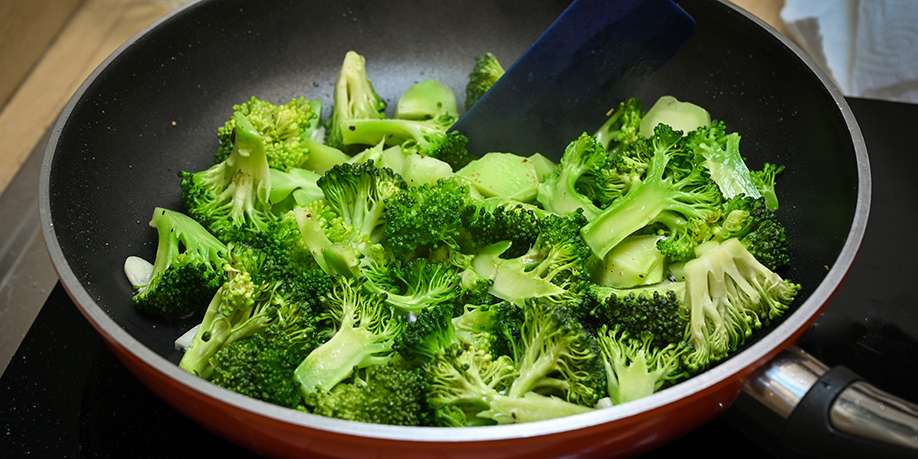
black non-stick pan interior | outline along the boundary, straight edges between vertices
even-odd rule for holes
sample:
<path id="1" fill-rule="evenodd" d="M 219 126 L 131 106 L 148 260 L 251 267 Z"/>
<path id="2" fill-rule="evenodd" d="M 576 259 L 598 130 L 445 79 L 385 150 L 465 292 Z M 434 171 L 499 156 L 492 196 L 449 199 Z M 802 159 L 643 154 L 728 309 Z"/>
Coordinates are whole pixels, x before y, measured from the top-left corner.
<path id="1" fill-rule="evenodd" d="M 215 130 L 230 114 L 231 106 L 254 95 L 278 102 L 300 95 L 324 100 L 328 114 L 335 76 L 344 53 L 351 48 L 367 56 L 368 70 L 379 93 L 393 104 L 401 92 L 416 81 L 434 77 L 453 87 L 461 101 L 467 73 L 476 54 L 491 50 L 508 65 L 562 10 L 566 2 L 555 0 L 497 1 L 306 2 L 291 0 L 260 1 L 224 0 L 195 4 L 134 42 L 101 71 L 74 106 L 57 143 L 50 176 L 50 205 L 56 233 L 66 260 L 92 298 L 124 329 L 154 351 L 176 362 L 173 340 L 199 319 L 170 323 L 156 322 L 136 313 L 130 302 L 131 291 L 121 266 L 129 254 L 153 260 L 155 233 L 146 225 L 155 206 L 181 209 L 177 172 L 209 167 L 217 145 Z M 788 166 L 779 183 L 780 215 L 789 228 L 794 267 L 784 274 L 803 284 L 800 302 L 816 287 L 835 260 L 847 236 L 856 203 L 857 169 L 851 137 L 830 95 L 804 65 L 767 32 L 728 7 L 715 2 L 687 0 L 681 3 L 697 21 L 696 34 L 673 60 L 652 74 L 620 85 L 648 105 L 665 93 L 700 104 L 744 136 L 741 148 L 752 168 L 770 160 Z"/>

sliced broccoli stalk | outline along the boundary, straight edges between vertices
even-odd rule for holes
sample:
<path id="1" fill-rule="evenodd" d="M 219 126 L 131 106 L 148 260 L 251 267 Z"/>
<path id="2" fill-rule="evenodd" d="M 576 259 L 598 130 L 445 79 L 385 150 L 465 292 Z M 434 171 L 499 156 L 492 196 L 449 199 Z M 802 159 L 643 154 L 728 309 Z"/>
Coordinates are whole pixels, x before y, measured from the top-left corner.
<path id="1" fill-rule="evenodd" d="M 784 165 L 777 165 L 770 163 L 765 163 L 762 169 L 758 171 L 751 171 L 751 179 L 761 195 L 765 200 L 766 205 L 769 210 L 776 211 L 779 206 L 777 195 L 775 191 L 775 184 L 776 178 L 784 169 Z"/>
<path id="2" fill-rule="evenodd" d="M 211 298 L 226 278 L 223 267 L 227 260 L 227 247 L 199 224 L 188 216 L 168 209 L 155 208 L 149 225 L 157 230 L 158 238 L 156 257 L 148 278 L 141 284 L 135 286 L 136 290 L 133 300 L 138 310 L 145 313 L 163 317 L 175 317 L 186 316 L 200 310 L 205 303 Z"/>
<path id="3" fill-rule="evenodd" d="M 647 138 L 652 136 L 657 126 L 661 124 L 668 125 L 674 130 L 688 133 L 711 124 L 710 114 L 703 108 L 689 102 L 683 102 L 671 96 L 661 96 L 642 118 L 640 124 L 640 135 Z"/>
<path id="4" fill-rule="evenodd" d="M 386 145 L 401 145 L 403 149 L 409 152 L 438 157 L 438 152 L 448 144 L 451 134 L 446 131 L 457 119 L 446 114 L 436 118 L 425 120 L 381 119 L 353 119 L 346 123 L 342 136 L 343 141 L 348 145 L 374 145 L 384 141 Z"/>
<path id="5" fill-rule="evenodd" d="M 655 284 L 663 280 L 665 258 L 657 248 L 657 244 L 663 237 L 655 235 L 632 235 L 625 239 L 608 253 L 604 261 L 602 271 L 598 277 L 598 281 L 600 285 L 618 288 L 630 288 L 645 285 Z"/>
<path id="6" fill-rule="evenodd" d="M 386 364 L 392 356 L 392 343 L 404 328 L 404 317 L 389 305 L 379 296 L 360 291 L 360 286 L 355 286 L 349 281 L 339 281 L 332 292 L 324 300 L 327 310 L 322 317 L 333 322 L 336 328 L 333 336 L 315 349 L 301 362 L 294 372 L 294 376 L 304 397 L 309 400 L 319 394 L 330 391 L 333 387 L 350 376 L 354 369 Z"/>
<path id="7" fill-rule="evenodd" d="M 346 243 L 350 237 L 350 229 L 336 213 L 330 209 L 324 201 L 316 201 L 305 207 L 294 208 L 292 212 L 301 233 L 303 243 L 321 269 L 329 275 L 342 275 L 348 277 L 357 276 L 359 263 L 357 255 L 353 248 Z"/>
<path id="8" fill-rule="evenodd" d="M 566 148 L 556 173 L 546 178 L 538 187 L 538 200 L 546 210 L 562 215 L 567 215 L 581 210 L 588 220 L 593 218 L 602 211 L 594 205 L 590 198 L 577 191 L 576 183 L 587 172 L 601 169 L 606 164 L 607 158 L 606 150 L 590 135 L 583 133 L 580 137 L 570 143 Z"/>
<path id="9" fill-rule="evenodd" d="M 333 147 L 340 147 L 351 143 L 344 141 L 344 134 L 347 130 L 351 121 L 357 119 L 375 119 L 384 118 L 386 105 L 385 101 L 379 97 L 367 75 L 365 58 L 354 51 L 348 51 L 343 61 L 335 88 L 334 97 L 334 105 L 329 125 L 327 143 Z M 378 142 L 367 142 L 372 145 Z"/>
<path id="10" fill-rule="evenodd" d="M 355 376 L 352 381 L 338 384 L 328 393 L 316 398 L 316 404 L 313 410 L 314 414 L 361 422 L 381 424 L 413 426 L 421 425 L 424 420 L 425 398 L 424 378 L 419 370 L 403 368 L 396 365 L 391 364 L 383 366 L 374 366 L 362 371 L 359 377 Z"/>
<path id="11" fill-rule="evenodd" d="M 703 163 L 708 170 L 712 179 L 718 186 L 724 197 L 728 199 L 741 195 L 757 198 L 761 196 L 741 155 L 739 149 L 740 136 L 736 133 L 726 135 L 723 123 L 717 122 L 709 127 L 700 129 L 694 132 L 689 136 L 688 145 L 697 154 L 705 159 Z"/>
<path id="12" fill-rule="evenodd" d="M 706 219 L 717 213 L 721 198 L 720 193 L 715 184 L 705 177 L 704 172 L 695 166 L 685 176 L 675 180 L 667 166 L 681 146 L 681 136 L 678 131 L 672 131 L 668 126 L 660 125 L 651 141 L 654 152 L 646 176 L 642 182 L 633 186 L 625 196 L 617 200 L 581 229 L 583 238 L 593 251 L 596 257 L 602 259 L 625 238 L 655 221 L 661 213 L 668 211 L 676 213 L 687 219 L 697 218 Z"/>
<path id="13" fill-rule="evenodd" d="M 458 119 L 458 112 L 455 95 L 449 87 L 436 80 L 426 80 L 415 84 L 402 94 L 397 103 L 395 117 L 400 119 L 419 120 L 432 119 L 444 114 Z"/>
<path id="14" fill-rule="evenodd" d="M 336 165 L 346 162 L 350 158 L 347 154 L 333 147 L 324 144 L 312 138 L 303 139 L 303 143 L 309 151 L 309 155 L 303 163 L 301 167 L 318 173 L 323 174 Z"/>
<path id="15" fill-rule="evenodd" d="M 270 202 L 276 206 L 286 200 L 292 199 L 300 206 L 308 204 L 310 202 L 324 198 L 321 190 L 317 183 L 321 175 L 308 169 L 291 168 L 286 173 L 275 169 L 270 169 L 271 181 Z"/>
<path id="16" fill-rule="evenodd" d="M 236 114 L 244 115 L 264 140 L 267 159 L 270 167 L 286 171 L 294 167 L 302 167 L 312 154 L 307 144 L 318 128 L 321 114 L 321 102 L 317 100 L 307 100 L 302 97 L 291 99 L 288 103 L 279 105 L 254 97 L 233 107 L 234 115 L 217 131 L 220 144 L 216 158 L 216 162 L 222 162 L 230 155 L 234 147 L 234 133 L 236 126 Z"/>
<path id="17" fill-rule="evenodd" d="M 651 335 L 645 335 L 638 337 L 630 336 L 627 332 L 604 328 L 598 334 L 598 341 L 602 354 L 608 388 L 608 394 L 613 404 L 617 405 L 649 396 L 667 384 L 675 382 L 687 376 L 680 363 L 682 348 L 672 345 L 661 348 L 655 348 Z"/>
<path id="18" fill-rule="evenodd" d="M 186 371 L 207 379 L 213 370 L 212 358 L 222 347 L 235 341 L 252 335 L 265 329 L 275 317 L 275 308 L 270 299 L 271 289 L 256 285 L 252 282 L 251 275 L 247 272 L 237 270 L 227 266 L 229 280 L 219 288 L 205 311 L 204 317 L 191 345 L 181 360 L 179 366 Z"/>
<path id="19" fill-rule="evenodd" d="M 489 52 L 484 54 L 477 56 L 472 70 L 469 75 L 469 80 L 466 87 L 466 95 L 465 106 L 468 111 L 496 82 L 505 72 L 499 61 L 492 53 Z"/>
<path id="20" fill-rule="evenodd" d="M 466 181 L 485 197 L 497 197 L 525 202 L 531 201 L 536 197 L 539 186 L 539 180 L 533 163 L 526 158 L 510 153 L 500 153 L 492 152 L 485 155 L 481 158 L 473 161 L 456 172 L 456 176 Z"/>
<path id="21" fill-rule="evenodd" d="M 538 181 L 543 182 L 548 177 L 554 174 L 558 169 L 558 165 L 551 160 L 540 153 L 531 154 L 528 159 L 532 163 L 537 175 Z"/>
<path id="22" fill-rule="evenodd" d="M 492 399 L 488 409 L 477 414 L 478 417 L 490 419 L 500 424 L 512 424 L 538 421 L 574 415 L 589 412 L 591 408 L 569 402 L 554 396 L 546 396 L 533 392 L 529 392 L 520 397 L 497 396 Z"/>
<path id="23" fill-rule="evenodd" d="M 607 113 L 608 120 L 593 134 L 597 141 L 608 151 L 616 153 L 634 143 L 638 140 L 642 115 L 640 104 L 637 99 L 632 98 L 624 101 Z"/>
<path id="24" fill-rule="evenodd" d="M 800 288 L 798 284 L 784 279 L 757 261 L 751 253 L 735 238 L 719 243 L 712 241 L 698 246 L 698 257 L 685 264 L 686 303 L 691 315 L 686 337 L 692 348 L 685 356 L 685 364 L 691 371 L 698 371 L 726 357 L 744 343 L 754 331 L 785 313 L 793 301 Z"/>
<path id="25" fill-rule="evenodd" d="M 192 217 L 201 222 L 221 240 L 234 240 L 240 238 L 239 230 L 251 227 L 257 230 L 263 230 L 272 218 L 270 201 L 271 179 L 267 160 L 264 140 L 243 114 L 237 112 L 233 115 L 235 121 L 233 150 L 226 160 L 213 166 L 206 170 L 194 173 L 181 172 L 181 186 L 185 203 Z"/>

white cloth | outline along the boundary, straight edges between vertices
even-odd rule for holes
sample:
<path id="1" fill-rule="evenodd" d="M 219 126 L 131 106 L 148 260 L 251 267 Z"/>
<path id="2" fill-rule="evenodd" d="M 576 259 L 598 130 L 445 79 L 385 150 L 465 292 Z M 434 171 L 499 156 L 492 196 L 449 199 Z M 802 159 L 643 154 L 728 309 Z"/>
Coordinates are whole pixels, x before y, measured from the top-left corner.
<path id="1" fill-rule="evenodd" d="M 806 50 L 833 78 L 845 95 L 918 103 L 918 0 L 786 0 L 781 16 L 789 35 Z"/>

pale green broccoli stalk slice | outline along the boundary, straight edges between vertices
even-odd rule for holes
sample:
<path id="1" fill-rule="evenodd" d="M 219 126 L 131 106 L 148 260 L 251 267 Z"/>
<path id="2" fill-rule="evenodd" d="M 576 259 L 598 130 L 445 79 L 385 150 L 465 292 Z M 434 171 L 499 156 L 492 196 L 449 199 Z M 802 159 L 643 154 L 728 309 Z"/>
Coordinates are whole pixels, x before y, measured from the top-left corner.
<path id="1" fill-rule="evenodd" d="M 292 168 L 285 172 L 270 168 L 271 182 L 271 189 L 269 198 L 275 210 L 287 200 L 293 202 L 282 210 L 289 210 L 293 205 L 302 206 L 325 197 L 317 183 L 320 177 L 318 173 L 306 169 Z"/>
<path id="2" fill-rule="evenodd" d="M 225 160 L 233 151 L 235 124 L 235 112 L 244 115 L 263 138 L 269 166 L 276 169 L 285 170 L 294 167 L 301 167 L 312 153 L 306 142 L 312 137 L 319 126 L 321 111 L 321 102 L 317 100 L 307 100 L 302 97 L 292 99 L 285 104 L 277 105 L 253 96 L 249 101 L 233 106 L 234 114 L 218 131 L 220 145 L 216 158 L 217 163 Z"/>
<path id="3" fill-rule="evenodd" d="M 376 365 L 385 365 L 393 355 L 392 347 L 394 341 L 404 328 L 404 316 L 385 302 L 381 296 L 361 291 L 361 286 L 347 280 L 340 280 L 323 302 L 327 309 L 321 318 L 334 324 L 335 331 L 333 336 L 310 353 L 296 369 L 293 374 L 306 400 L 328 391 L 352 374 L 355 368 L 364 368 Z"/>
<path id="4" fill-rule="evenodd" d="M 639 399 L 651 395 L 665 385 L 683 378 L 687 375 L 681 368 L 680 359 L 682 348 L 671 344 L 663 348 L 656 348 L 653 343 L 653 337 L 648 334 L 636 337 L 614 328 L 610 329 L 604 326 L 598 333 L 598 340 L 602 355 L 607 378 L 608 392 L 611 401 L 616 405 Z"/>
<path id="5" fill-rule="evenodd" d="M 133 298 L 136 307 L 142 312 L 164 317 L 175 317 L 187 315 L 199 310 L 214 294 L 226 278 L 223 267 L 227 259 L 227 247 L 193 219 L 179 212 L 161 208 L 155 208 L 149 225 L 157 230 L 158 238 L 156 256 L 149 279 L 145 284 L 136 286 L 137 290 Z"/>
<path id="6" fill-rule="evenodd" d="M 640 127 L 640 135 L 647 138 L 652 136 L 657 126 L 662 124 L 670 126 L 674 130 L 688 133 L 711 124 L 710 114 L 703 108 L 689 102 L 683 102 L 671 96 L 666 95 L 659 98 L 641 120 Z"/>
<path id="7" fill-rule="evenodd" d="M 685 264 L 686 301 L 690 316 L 686 337 L 691 347 L 685 358 L 685 364 L 691 371 L 698 371 L 726 357 L 744 344 L 754 331 L 785 313 L 793 301 L 800 288 L 798 284 L 784 279 L 757 261 L 753 255 L 736 239 L 730 239 L 720 243 L 710 241 L 698 247 L 698 257 Z"/>
<path id="8" fill-rule="evenodd" d="M 348 123 L 355 119 L 365 119 L 384 118 L 385 114 L 386 103 L 376 92 L 367 74 L 365 58 L 354 51 L 348 51 L 343 61 L 335 88 L 334 97 L 334 105 L 331 118 L 329 122 L 329 131 L 327 135 L 327 143 L 333 147 L 339 147 L 350 144 L 344 140 L 343 136 L 348 127 Z"/>
<path id="9" fill-rule="evenodd" d="M 665 261 L 664 255 L 657 249 L 657 245 L 663 236 L 653 235 L 632 235 L 625 239 L 608 254 L 603 262 L 601 271 L 597 277 L 600 285 L 618 288 L 629 288 L 659 283 L 663 280 Z"/>
<path id="10" fill-rule="evenodd" d="M 350 158 L 347 154 L 336 148 L 324 144 L 317 140 L 312 138 L 308 138 L 303 141 L 304 145 L 308 148 L 310 153 L 301 167 L 318 173 L 323 174 L 336 165 L 346 162 Z"/>
<path id="11" fill-rule="evenodd" d="M 532 391 L 519 397 L 499 396 L 492 398 L 488 409 L 477 414 L 478 417 L 490 419 L 500 424 L 512 424 L 532 422 L 580 414 L 592 411 L 591 408 L 569 402 L 554 396 L 546 396 Z"/>
<path id="12" fill-rule="evenodd" d="M 449 87 L 436 80 L 426 80 L 415 84 L 402 94 L 397 103 L 395 117 L 400 119 L 419 120 L 432 119 L 444 114 L 458 119 L 458 112 L 455 95 Z"/>
<path id="13" fill-rule="evenodd" d="M 213 166 L 206 170 L 194 173 L 181 172 L 181 183 L 183 198 L 191 216 L 203 224 L 221 240 L 234 240 L 240 238 L 239 230 L 249 226 L 262 231 L 272 218 L 270 197 L 271 179 L 266 154 L 264 140 L 243 114 L 237 112 L 234 116 L 235 123 L 233 151 L 226 160 Z"/>
<path id="14" fill-rule="evenodd" d="M 661 213 L 671 211 L 687 219 L 697 218 L 705 220 L 717 213 L 722 198 L 716 185 L 708 179 L 700 168 L 693 164 L 682 178 L 674 178 L 675 169 L 671 170 L 668 165 L 681 148 L 681 134 L 664 125 L 660 125 L 651 141 L 653 155 L 644 180 L 630 188 L 627 194 L 613 203 L 584 227 L 580 233 L 597 258 L 603 258 L 625 238 L 655 221 Z"/>
<path id="15" fill-rule="evenodd" d="M 724 132 L 725 126 L 720 122 L 716 122 L 707 128 L 700 128 L 691 134 L 688 139 L 688 147 L 705 159 L 703 163 L 709 172 L 711 178 L 718 186 L 723 196 L 728 199 L 741 195 L 756 198 L 761 196 L 742 157 L 739 149 L 740 137 L 736 132 L 728 135 Z"/>
<path id="16" fill-rule="evenodd" d="M 777 195 L 775 191 L 775 184 L 777 175 L 781 173 L 784 169 L 784 165 L 778 165 L 770 163 L 765 163 L 761 170 L 751 172 L 751 177 L 754 184 L 765 201 L 766 207 L 770 210 L 774 211 L 778 209 L 779 205 Z"/>
<path id="17" fill-rule="evenodd" d="M 301 233 L 303 243 L 321 269 L 329 275 L 355 276 L 359 271 L 359 264 L 358 255 L 350 244 L 352 230 L 334 210 L 329 207 L 325 200 L 317 200 L 303 207 L 294 208 L 291 212 L 296 221 Z"/>
<path id="18" fill-rule="evenodd" d="M 244 338 L 265 329 L 275 317 L 274 312 L 276 308 L 272 303 L 273 288 L 254 285 L 250 273 L 227 266 L 229 280 L 219 288 L 207 308 L 203 319 L 190 347 L 181 360 L 179 366 L 186 371 L 204 378 L 208 378 L 213 369 L 212 357 L 224 346 L 236 340 Z"/>
<path id="19" fill-rule="evenodd" d="M 580 137 L 570 143 L 565 150 L 556 173 L 549 176 L 539 185 L 537 199 L 545 209 L 560 215 L 567 215 L 582 209 L 583 214 L 590 220 L 600 213 L 601 209 L 595 206 L 590 198 L 581 193 L 577 190 L 576 183 L 585 173 L 601 169 L 607 163 L 607 154 L 605 148 L 593 137 L 584 132 Z"/>
<path id="20" fill-rule="evenodd" d="M 467 110 L 471 108 L 497 81 L 505 72 L 499 61 L 491 52 L 476 56 L 473 68 L 469 75 L 469 80 L 466 87 L 466 97 L 465 106 Z"/>

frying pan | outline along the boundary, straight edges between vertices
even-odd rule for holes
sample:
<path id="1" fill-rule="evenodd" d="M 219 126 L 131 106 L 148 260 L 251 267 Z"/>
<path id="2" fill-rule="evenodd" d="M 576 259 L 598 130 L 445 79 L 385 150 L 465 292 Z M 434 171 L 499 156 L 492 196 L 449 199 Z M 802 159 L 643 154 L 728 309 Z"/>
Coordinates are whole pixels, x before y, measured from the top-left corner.
<path id="1" fill-rule="evenodd" d="M 391 102 L 413 82 L 434 77 L 452 87 L 460 96 L 474 55 L 489 50 L 509 64 L 566 5 L 560 0 L 491 1 L 307 2 L 288 0 L 195 2 L 168 17 L 118 50 L 90 76 L 66 106 L 52 131 L 41 173 L 40 209 L 45 239 L 61 281 L 81 312 L 129 369 L 161 397 L 208 428 L 255 451 L 272 455 L 497 457 L 570 454 L 615 455 L 640 452 L 685 433 L 722 412 L 744 388 L 790 421 L 824 428 L 811 438 L 848 439 L 855 433 L 886 443 L 910 444 L 914 407 L 874 391 L 842 370 L 829 371 L 828 379 L 806 392 L 825 370 L 799 351 L 786 351 L 822 309 L 853 261 L 866 224 L 870 198 L 870 172 L 863 139 L 848 106 L 827 78 L 806 61 L 800 50 L 745 13 L 724 3 L 686 0 L 681 4 L 697 21 L 696 34 L 672 60 L 652 74 L 619 82 L 626 91 L 648 102 L 666 93 L 700 104 L 743 135 L 743 150 L 753 168 L 768 160 L 788 166 L 780 180 L 781 218 L 788 226 L 793 265 L 784 275 L 804 285 L 796 305 L 783 321 L 760 333 L 742 352 L 698 376 L 637 401 L 576 416 L 529 424 L 458 429 L 381 426 L 331 419 L 278 407 L 223 390 L 178 369 L 173 340 L 197 321 L 154 322 L 134 312 L 130 287 L 119 268 L 129 254 L 153 258 L 155 239 L 146 224 L 155 205 L 181 209 L 177 171 L 207 168 L 217 145 L 214 131 L 229 115 L 232 105 L 253 95 L 280 102 L 301 95 L 331 104 L 332 86 L 344 52 L 353 48 L 368 57 L 368 70 L 379 93 Z M 874 420 L 889 422 L 885 427 L 862 423 L 857 415 L 876 406 Z"/>

